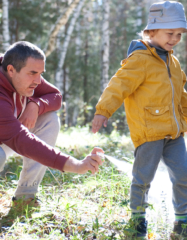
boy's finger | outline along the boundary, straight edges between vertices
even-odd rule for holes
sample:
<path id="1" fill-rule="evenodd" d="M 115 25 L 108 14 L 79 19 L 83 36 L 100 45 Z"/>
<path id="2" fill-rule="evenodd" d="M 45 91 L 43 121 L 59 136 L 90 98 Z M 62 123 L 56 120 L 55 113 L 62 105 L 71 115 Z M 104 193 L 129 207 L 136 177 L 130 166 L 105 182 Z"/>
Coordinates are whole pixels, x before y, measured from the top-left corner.
<path id="1" fill-rule="evenodd" d="M 98 121 L 94 120 L 93 119 L 92 126 L 92 132 L 95 133 L 97 131 L 98 127 Z"/>
<path id="2" fill-rule="evenodd" d="M 108 119 L 105 120 L 103 125 L 105 126 L 103 127 L 107 127 Z"/>

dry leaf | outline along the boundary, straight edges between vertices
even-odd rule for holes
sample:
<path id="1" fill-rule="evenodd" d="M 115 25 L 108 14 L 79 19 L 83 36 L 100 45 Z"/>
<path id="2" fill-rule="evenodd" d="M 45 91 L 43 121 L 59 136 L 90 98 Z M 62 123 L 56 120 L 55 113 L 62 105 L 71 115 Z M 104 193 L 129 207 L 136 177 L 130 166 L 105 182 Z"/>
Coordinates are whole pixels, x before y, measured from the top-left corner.
<path id="1" fill-rule="evenodd" d="M 153 240 L 157 239 L 156 238 L 156 235 L 154 233 L 150 233 L 149 235 L 148 233 L 148 239 Z"/>

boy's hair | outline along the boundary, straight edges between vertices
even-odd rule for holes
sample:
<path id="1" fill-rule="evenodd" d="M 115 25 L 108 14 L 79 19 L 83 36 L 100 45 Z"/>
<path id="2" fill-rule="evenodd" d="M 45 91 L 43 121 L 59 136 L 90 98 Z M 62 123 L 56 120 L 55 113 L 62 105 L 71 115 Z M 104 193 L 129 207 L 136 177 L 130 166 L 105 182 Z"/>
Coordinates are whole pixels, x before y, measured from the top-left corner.
<path id="1" fill-rule="evenodd" d="M 143 30 L 143 32 L 142 30 L 140 34 L 143 40 L 147 40 L 150 39 L 150 30 Z"/>
<path id="2" fill-rule="evenodd" d="M 39 48 L 33 44 L 29 42 L 23 41 L 19 41 L 21 42 L 17 42 L 10 46 L 8 50 L 5 53 L 2 60 L 1 64 L 5 72 L 6 70 L 7 72 L 7 67 L 8 65 L 12 65 L 16 70 L 18 73 L 26 64 L 26 62 L 29 57 L 36 59 L 43 60 L 45 61 L 46 59 L 44 52 Z"/>
<path id="3" fill-rule="evenodd" d="M 140 34 L 143 40 L 150 40 L 151 31 L 154 32 L 152 31 L 156 31 L 159 29 L 156 29 L 152 30 L 145 30 L 141 31 L 141 33 Z"/>

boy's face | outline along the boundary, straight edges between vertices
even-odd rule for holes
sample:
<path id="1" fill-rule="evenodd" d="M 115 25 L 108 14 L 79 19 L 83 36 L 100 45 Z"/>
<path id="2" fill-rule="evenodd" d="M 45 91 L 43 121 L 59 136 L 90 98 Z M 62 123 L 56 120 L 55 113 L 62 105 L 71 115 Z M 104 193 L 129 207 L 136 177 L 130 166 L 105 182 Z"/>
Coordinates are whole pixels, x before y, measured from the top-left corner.
<path id="1" fill-rule="evenodd" d="M 155 45 L 156 46 L 160 47 L 168 51 L 172 50 L 174 46 L 176 46 L 179 42 L 181 39 L 182 34 L 184 31 L 184 29 L 182 28 L 178 28 L 176 29 L 163 29 L 155 30 L 151 32 L 150 40 L 151 44 Z"/>

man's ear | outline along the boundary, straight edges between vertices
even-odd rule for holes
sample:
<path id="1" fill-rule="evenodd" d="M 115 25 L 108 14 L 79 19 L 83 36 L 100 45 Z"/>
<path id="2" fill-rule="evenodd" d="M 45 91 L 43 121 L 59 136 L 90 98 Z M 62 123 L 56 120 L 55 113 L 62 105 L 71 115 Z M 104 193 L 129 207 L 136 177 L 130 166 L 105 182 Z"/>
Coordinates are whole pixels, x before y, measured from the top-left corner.
<path id="1" fill-rule="evenodd" d="M 14 65 L 8 65 L 7 67 L 7 71 L 8 75 L 12 78 L 14 74 L 16 71 L 16 69 L 12 66 Z"/>

